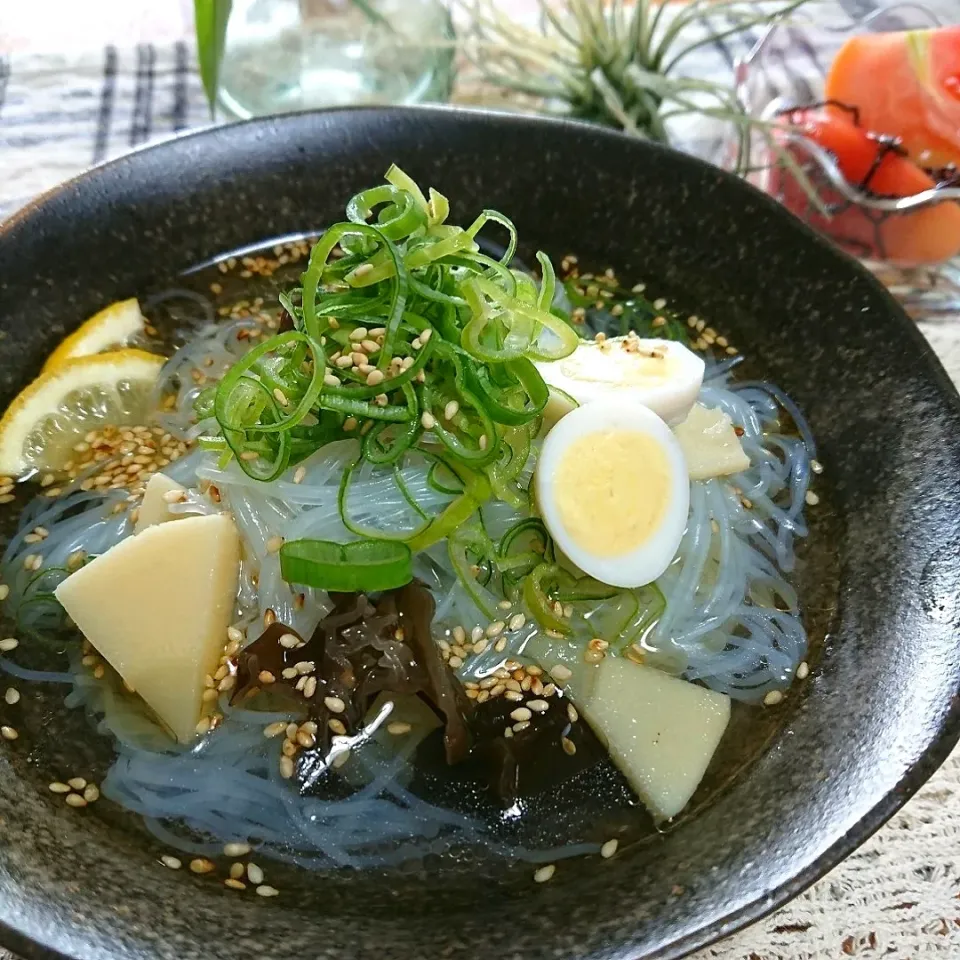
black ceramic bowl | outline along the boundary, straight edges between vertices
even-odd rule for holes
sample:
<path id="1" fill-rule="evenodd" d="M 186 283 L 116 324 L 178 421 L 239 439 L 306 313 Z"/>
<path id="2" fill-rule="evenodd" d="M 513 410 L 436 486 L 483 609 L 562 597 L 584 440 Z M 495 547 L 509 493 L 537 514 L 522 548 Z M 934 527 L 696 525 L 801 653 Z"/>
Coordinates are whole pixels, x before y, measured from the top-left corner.
<path id="1" fill-rule="evenodd" d="M 783 725 L 755 762 L 698 814 L 676 829 L 606 860 L 564 861 L 551 883 L 534 887 L 528 866 L 505 866 L 492 874 L 444 865 L 406 878 L 354 875 L 289 884 L 275 901 L 237 895 L 206 879 L 162 869 L 139 830 L 104 803 L 77 813 L 48 793 L 46 783 L 104 749 L 79 717 L 66 718 L 57 693 L 31 692 L 20 716 L 21 738 L 0 751 L 0 940 L 26 957 L 133 958 L 325 957 L 334 960 L 501 957 L 675 958 L 764 914 L 806 887 L 871 834 L 927 779 L 958 738 L 960 667 L 957 642 L 960 410 L 957 394 L 917 330 L 870 276 L 752 188 L 693 159 L 587 126 L 448 110 L 373 110 L 293 115 L 203 132 L 125 157 L 72 181 L 28 207 L 0 229 L 0 401 L 8 402 L 71 325 L 109 301 L 143 292 L 219 253 L 280 235 L 313 230 L 341 217 L 345 198 L 379 179 L 392 160 L 449 195 L 461 222 L 490 205 L 515 217 L 527 254 L 536 245 L 557 256 L 570 251 L 649 284 L 650 290 L 722 327 L 754 360 L 756 369 L 786 389 L 809 417 L 825 468 L 800 575 L 801 594 L 814 640 L 814 677 L 790 696 L 778 716 Z"/>

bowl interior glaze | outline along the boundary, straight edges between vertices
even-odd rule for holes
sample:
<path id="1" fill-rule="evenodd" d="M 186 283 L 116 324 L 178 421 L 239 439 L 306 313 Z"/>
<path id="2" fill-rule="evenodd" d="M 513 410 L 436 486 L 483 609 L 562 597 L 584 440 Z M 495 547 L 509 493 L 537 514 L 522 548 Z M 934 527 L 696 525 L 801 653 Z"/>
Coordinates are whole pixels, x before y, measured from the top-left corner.
<path id="1" fill-rule="evenodd" d="M 780 731 L 759 759 L 695 818 L 606 862 L 596 858 L 562 863 L 551 883 L 534 887 L 528 866 L 475 871 L 462 864 L 397 875 L 298 878 L 274 901 L 240 895 L 192 875 L 164 870 L 132 822 L 103 808 L 71 811 L 45 789 L 57 764 L 91 762 L 106 749 L 81 719 L 65 717 L 58 691 L 36 692 L 20 740 L 0 750 L 0 940 L 26 957 L 143 958 L 323 957 L 332 960 L 467 959 L 482 950 L 498 957 L 675 958 L 757 917 L 804 888 L 867 837 L 932 773 L 958 738 L 960 662 L 956 640 L 960 474 L 960 399 L 916 328 L 869 275 L 751 187 L 694 159 L 584 125 L 443 109 L 368 109 L 284 116 L 212 130 L 147 149 L 95 170 L 38 200 L 0 228 L 0 402 L 8 402 L 67 330 L 108 301 L 139 294 L 224 251 L 317 228 L 341 218 L 345 198 L 379 180 L 392 161 L 449 196 L 459 222 L 493 206 L 515 218 L 526 254 L 540 246 L 556 257 L 573 250 L 595 267 L 607 266 L 723 329 L 750 357 L 756 371 L 783 387 L 808 415 L 825 468 L 799 575 L 802 597 L 815 642 L 814 675 L 782 708 Z"/>

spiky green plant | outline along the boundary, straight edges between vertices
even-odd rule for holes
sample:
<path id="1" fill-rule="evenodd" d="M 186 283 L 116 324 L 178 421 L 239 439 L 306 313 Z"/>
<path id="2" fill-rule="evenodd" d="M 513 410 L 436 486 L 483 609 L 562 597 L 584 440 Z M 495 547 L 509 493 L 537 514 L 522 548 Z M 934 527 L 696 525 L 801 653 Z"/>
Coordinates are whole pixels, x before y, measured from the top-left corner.
<path id="1" fill-rule="evenodd" d="M 691 53 L 788 15 L 809 0 L 777 0 L 761 5 L 751 0 L 691 0 L 687 3 L 640 0 L 628 5 L 622 0 L 537 0 L 540 26 L 531 29 L 510 16 L 503 0 L 458 0 L 468 26 L 461 36 L 461 47 L 489 85 L 539 99 L 541 109 L 620 128 L 633 135 L 668 143 L 667 123 L 674 118 L 694 114 L 726 122 L 737 132 L 740 146 L 738 167 L 746 168 L 751 134 L 759 133 L 785 163 L 806 183 L 794 160 L 773 137 L 773 127 L 750 118 L 739 103 L 732 85 L 694 77 L 686 71 Z M 721 15 L 728 26 L 718 31 L 711 26 L 711 17 Z"/>

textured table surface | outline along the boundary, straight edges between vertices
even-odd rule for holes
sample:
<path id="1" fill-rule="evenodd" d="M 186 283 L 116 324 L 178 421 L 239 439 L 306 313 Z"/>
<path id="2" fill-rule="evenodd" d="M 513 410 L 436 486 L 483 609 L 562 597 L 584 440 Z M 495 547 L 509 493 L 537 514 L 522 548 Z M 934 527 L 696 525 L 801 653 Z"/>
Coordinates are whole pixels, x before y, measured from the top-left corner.
<path id="1" fill-rule="evenodd" d="M 84 0 L 32 0 L 28 5 L 0 0 L 0 213 L 98 160 L 146 141 L 207 121 L 189 42 L 192 12 L 191 0 Z M 913 960 L 960 957 L 960 754 L 955 754 L 901 813 L 851 857 L 795 901 L 754 926 L 696 955 L 696 960 L 815 960 L 856 956 Z M 919 323 L 954 381 L 960 384 L 960 316 Z M 83 124 L 102 108 L 106 82 L 112 83 L 107 130 Z M 509 9 L 529 5 L 529 0 L 514 0 Z M 56 137 L 49 137 L 49 124 L 58 125 Z M 0 960 L 13 959 L 0 948 Z"/>

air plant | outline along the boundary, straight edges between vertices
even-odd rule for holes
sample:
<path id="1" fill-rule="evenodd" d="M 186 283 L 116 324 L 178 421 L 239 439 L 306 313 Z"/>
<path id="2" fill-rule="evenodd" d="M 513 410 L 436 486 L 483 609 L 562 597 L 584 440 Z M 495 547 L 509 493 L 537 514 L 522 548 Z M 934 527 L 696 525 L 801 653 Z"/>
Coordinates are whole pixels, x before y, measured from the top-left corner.
<path id="1" fill-rule="evenodd" d="M 508 16 L 503 0 L 458 0 L 468 24 L 460 45 L 487 83 L 512 93 L 537 98 L 541 110 L 623 129 L 629 134 L 667 143 L 669 121 L 687 115 L 698 115 L 727 123 L 738 133 L 738 169 L 746 171 L 752 134 L 763 136 L 771 150 L 816 197 L 815 191 L 791 153 L 775 135 L 778 126 L 753 119 L 738 101 L 733 85 L 690 76 L 684 69 L 695 52 L 790 14 L 809 0 L 786 0 L 760 5 L 750 0 L 694 0 L 684 3 L 667 0 L 569 0 L 564 5 L 538 0 L 539 26 L 533 29 Z M 726 26 L 715 30 L 712 18 L 722 16 Z"/>

